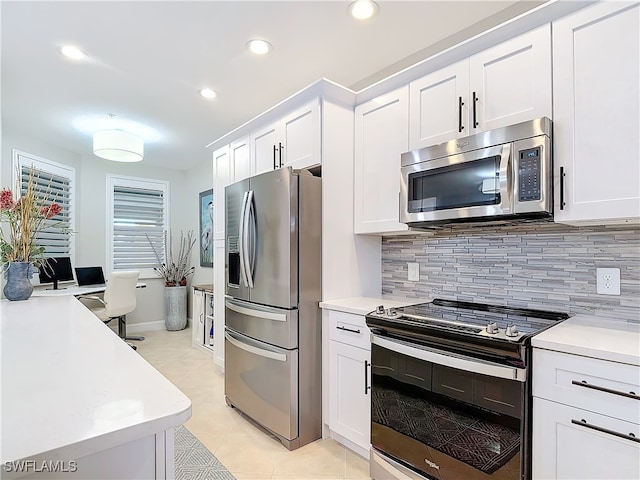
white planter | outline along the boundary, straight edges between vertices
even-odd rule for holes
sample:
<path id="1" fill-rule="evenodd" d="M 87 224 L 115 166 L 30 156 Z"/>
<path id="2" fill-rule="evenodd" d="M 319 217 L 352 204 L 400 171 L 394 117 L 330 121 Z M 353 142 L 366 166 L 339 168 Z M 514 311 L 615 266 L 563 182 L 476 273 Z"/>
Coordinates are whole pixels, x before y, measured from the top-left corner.
<path id="1" fill-rule="evenodd" d="M 172 287 L 165 287 L 164 294 L 165 316 L 165 325 L 167 330 L 174 331 L 181 330 L 185 328 L 187 324 L 187 295 L 186 286 L 176 286 Z"/>

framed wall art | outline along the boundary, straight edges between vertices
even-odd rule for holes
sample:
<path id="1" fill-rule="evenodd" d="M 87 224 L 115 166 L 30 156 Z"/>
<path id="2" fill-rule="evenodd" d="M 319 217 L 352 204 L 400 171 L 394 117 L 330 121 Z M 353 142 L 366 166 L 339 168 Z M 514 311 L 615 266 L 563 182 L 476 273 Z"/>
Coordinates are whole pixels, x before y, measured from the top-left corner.
<path id="1" fill-rule="evenodd" d="M 213 198 L 213 189 L 199 193 L 200 232 L 200 267 L 213 267 L 213 217 L 214 213 Z"/>

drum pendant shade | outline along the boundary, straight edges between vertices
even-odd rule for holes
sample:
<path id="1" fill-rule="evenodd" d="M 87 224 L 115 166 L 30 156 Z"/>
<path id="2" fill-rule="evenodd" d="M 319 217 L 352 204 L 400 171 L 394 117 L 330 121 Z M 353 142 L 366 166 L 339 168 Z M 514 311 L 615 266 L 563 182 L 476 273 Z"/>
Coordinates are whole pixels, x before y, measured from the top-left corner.
<path id="1" fill-rule="evenodd" d="M 97 156 L 109 160 L 123 162 L 137 162 L 143 160 L 144 146 L 144 141 L 138 136 L 122 130 L 113 129 L 109 130 L 104 130 L 96 131 L 93 135 L 93 153 Z"/>

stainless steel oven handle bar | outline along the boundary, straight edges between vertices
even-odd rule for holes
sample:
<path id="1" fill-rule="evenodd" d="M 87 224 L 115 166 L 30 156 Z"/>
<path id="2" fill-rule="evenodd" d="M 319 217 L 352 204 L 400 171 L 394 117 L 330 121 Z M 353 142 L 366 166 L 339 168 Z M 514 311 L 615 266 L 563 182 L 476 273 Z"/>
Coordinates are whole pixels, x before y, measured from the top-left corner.
<path id="1" fill-rule="evenodd" d="M 524 382 L 526 378 L 526 371 L 523 369 L 496 365 L 466 357 L 457 356 L 452 354 L 446 354 L 423 348 L 419 348 L 400 342 L 391 340 L 375 335 L 371 335 L 371 340 L 373 344 L 410 357 L 416 358 L 437 364 L 470 372 L 478 373 L 494 377 L 502 378 Z"/>
<path id="2" fill-rule="evenodd" d="M 245 343 L 240 340 L 235 338 L 227 331 L 225 334 L 225 339 L 235 346 L 247 352 L 252 354 L 282 362 L 286 362 L 287 358 L 286 355 L 261 348 L 256 347 Z"/>

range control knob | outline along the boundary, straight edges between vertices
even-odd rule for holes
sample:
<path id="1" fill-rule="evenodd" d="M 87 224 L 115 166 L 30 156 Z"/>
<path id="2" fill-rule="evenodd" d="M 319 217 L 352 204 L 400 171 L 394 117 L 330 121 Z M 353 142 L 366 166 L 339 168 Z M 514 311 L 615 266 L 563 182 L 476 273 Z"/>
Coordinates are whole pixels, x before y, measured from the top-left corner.
<path id="1" fill-rule="evenodd" d="M 496 322 L 491 322 L 487 325 L 486 330 L 488 334 L 496 334 L 500 331 Z"/>
<path id="2" fill-rule="evenodd" d="M 390 307 L 387 312 L 389 317 L 395 317 L 397 314 L 397 309 L 394 307 Z"/>
<path id="3" fill-rule="evenodd" d="M 511 324 L 506 327 L 505 335 L 509 337 L 515 337 L 519 335 L 520 333 L 517 329 L 516 325 L 512 324 Z"/>
<path id="4" fill-rule="evenodd" d="M 385 310 L 383 305 L 378 305 L 376 308 L 375 313 L 378 314 L 384 314 Z"/>

